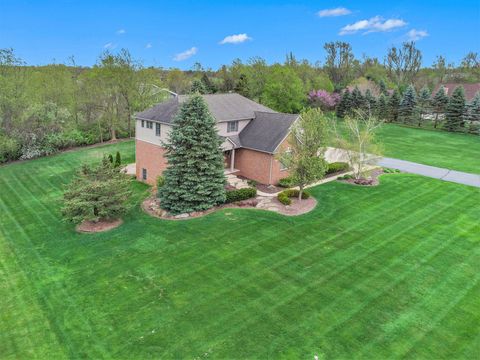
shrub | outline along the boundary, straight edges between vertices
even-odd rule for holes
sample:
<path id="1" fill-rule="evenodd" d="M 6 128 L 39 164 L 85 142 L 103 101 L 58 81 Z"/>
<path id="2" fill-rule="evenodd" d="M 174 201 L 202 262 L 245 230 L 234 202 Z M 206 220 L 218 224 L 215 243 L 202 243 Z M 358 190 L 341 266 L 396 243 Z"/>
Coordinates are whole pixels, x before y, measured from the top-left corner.
<path id="1" fill-rule="evenodd" d="M 347 171 L 349 168 L 349 164 L 344 162 L 335 162 L 328 164 L 327 172 L 325 173 L 330 174 L 343 171 Z"/>
<path id="2" fill-rule="evenodd" d="M 354 179 L 354 176 L 350 174 L 349 174 L 336 178 L 339 180 L 343 180 Z"/>
<path id="3" fill-rule="evenodd" d="M 278 184 L 279 186 L 287 188 L 292 187 L 296 185 L 291 177 L 287 177 L 280 179 Z"/>
<path id="4" fill-rule="evenodd" d="M 11 161 L 15 160 L 19 158 L 21 154 L 21 147 L 20 145 L 15 139 L 6 137 L 0 136 L 0 163 Z"/>
<path id="5" fill-rule="evenodd" d="M 388 174 L 391 173 L 399 173 L 400 171 L 396 169 L 388 168 L 383 168 L 383 172 Z"/>
<path id="6" fill-rule="evenodd" d="M 281 192 L 277 195 L 277 199 L 283 204 L 286 205 L 290 205 L 291 203 L 291 199 L 289 198 L 294 198 L 294 197 L 298 198 L 299 194 L 299 190 L 295 189 L 288 189 Z M 307 192 L 305 190 L 302 194 L 302 199 L 308 199 L 311 195 Z"/>
<path id="7" fill-rule="evenodd" d="M 116 167 L 120 167 L 121 163 L 121 156 L 119 151 L 116 152 L 116 153 L 114 165 Z"/>
<path id="8" fill-rule="evenodd" d="M 228 191 L 226 193 L 226 199 L 225 203 L 230 203 L 243 200 L 249 199 L 255 197 L 256 197 L 257 192 L 256 188 L 242 188 L 244 189 L 239 189 Z"/>
<path id="9" fill-rule="evenodd" d="M 255 188 L 257 185 L 257 181 L 249 179 L 248 181 L 247 179 L 247 184 L 251 187 Z"/>

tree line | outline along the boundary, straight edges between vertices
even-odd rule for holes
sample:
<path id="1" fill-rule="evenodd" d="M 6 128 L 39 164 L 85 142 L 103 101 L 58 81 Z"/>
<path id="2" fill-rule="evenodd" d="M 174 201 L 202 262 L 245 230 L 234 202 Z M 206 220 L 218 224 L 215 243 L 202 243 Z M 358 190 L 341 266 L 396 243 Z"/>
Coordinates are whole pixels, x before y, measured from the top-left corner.
<path id="1" fill-rule="evenodd" d="M 421 89 L 425 87 L 431 91 L 437 84 L 448 81 L 465 83 L 480 82 L 480 60 L 477 53 L 468 53 L 459 65 L 448 63 L 444 57 L 438 56 L 432 67 L 422 67 L 422 53 L 412 41 L 389 49 L 384 59 L 367 57 L 355 58 L 351 45 L 344 42 L 329 42 L 324 45 L 326 56 L 321 63 L 298 59 L 290 52 L 283 63 L 268 64 L 263 58 L 255 57 L 243 62 L 238 59 L 215 70 L 205 68 L 197 62 L 190 70 L 168 69 L 157 67 L 145 67 L 124 48 L 117 53 L 105 52 L 100 55 L 95 65 L 91 67 L 78 66 L 72 56 L 65 64 L 51 64 L 44 66 L 29 66 L 15 54 L 14 49 L 0 49 L 0 162 L 32 158 L 53 153 L 64 148 L 101 142 L 134 135 L 134 114 L 170 96 L 164 89 L 180 94 L 196 92 L 205 93 L 236 92 L 281 112 L 298 113 L 303 109 L 317 104 L 318 97 L 310 96 L 312 92 L 324 92 L 339 99 L 345 88 L 370 82 L 386 92 L 385 99 L 388 103 L 397 99 L 402 101 L 411 84 L 420 92 L 416 98 L 415 108 L 417 113 L 421 102 Z M 383 99 L 377 98 L 375 107 L 382 107 Z M 368 94 L 362 93 L 363 97 L 370 101 Z M 429 106 L 434 107 L 432 98 Z"/>

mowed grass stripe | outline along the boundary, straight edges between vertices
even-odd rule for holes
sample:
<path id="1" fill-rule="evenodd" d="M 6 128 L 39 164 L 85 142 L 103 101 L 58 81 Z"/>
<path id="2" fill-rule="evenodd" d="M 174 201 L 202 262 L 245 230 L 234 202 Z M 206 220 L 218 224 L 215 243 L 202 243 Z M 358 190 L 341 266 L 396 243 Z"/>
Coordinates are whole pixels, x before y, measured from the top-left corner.
<path id="1" fill-rule="evenodd" d="M 14 186 L 14 181 L 22 181 L 16 192 L 38 198 L 18 203 L 18 194 L 0 194 L 0 198 L 31 240 L 27 242 L 11 218 L 0 218 L 0 228 L 16 239 L 8 242 L 14 249 L 30 282 L 19 285 L 47 315 L 55 318 L 65 337 L 57 337 L 61 353 L 70 356 L 72 350 L 80 357 L 149 358 L 185 358 L 200 357 L 207 353 L 209 358 L 298 358 L 311 357 L 316 352 L 328 358 L 353 358 L 364 345 L 372 345 L 366 353 L 371 358 L 384 358 L 389 349 L 398 354 L 458 358 L 473 353 L 474 336 L 455 336 L 470 333 L 479 325 L 470 315 L 475 308 L 474 291 L 462 291 L 462 299 L 453 291 L 441 291 L 440 282 L 456 268 L 460 279 L 477 289 L 469 268 L 459 266 L 477 247 L 475 232 L 475 215 L 479 210 L 477 189 L 442 182 L 411 175 L 390 175 L 381 177 L 381 186 L 367 189 L 334 182 L 310 189 L 318 201 L 317 208 L 311 214 L 290 218 L 267 212 L 229 209 L 192 221 L 168 222 L 149 217 L 136 206 L 125 218 L 122 227 L 104 234 L 76 235 L 71 226 L 62 223 L 59 215 L 61 189 L 81 163 L 94 161 L 118 148 L 125 149 L 124 158 L 133 158 L 133 144 L 85 150 L 0 168 L 0 179 Z M 408 336 L 417 323 L 406 321 L 404 327 L 381 328 L 401 314 L 408 314 L 410 307 L 413 315 L 437 323 L 423 339 Z M 452 307 L 441 320 L 429 311 L 429 302 L 435 301 L 434 294 L 443 295 L 438 304 Z M 40 343 L 11 338 L 5 346 L 11 354 L 17 354 L 19 346 L 34 347 Z M 137 204 L 146 193 L 146 186 L 132 183 Z M 43 346 L 22 353 L 36 353 L 40 359 L 55 352 Z M 22 316 L 28 303 L 28 298 L 12 305 L 12 311 Z M 0 323 L 0 332 L 9 331 L 22 321 Z M 71 325 L 88 318 L 91 331 L 81 324 L 77 332 Z M 394 286 L 372 301 L 371 296 L 395 282 Z M 9 283 L 15 283 L 15 267 L 7 265 L 7 272 L 13 272 Z M 30 231 L 43 222 L 49 227 L 44 231 Z M 51 302 L 49 306 L 36 299 L 43 296 Z M 445 336 L 451 342 L 450 350 L 443 345 Z M 91 343 L 90 335 L 96 338 L 98 349 Z M 59 300 L 69 295 L 69 304 Z M 344 322 L 344 314 L 355 314 Z M 324 331 L 338 323 L 334 331 Z M 433 295 L 424 299 L 423 294 Z"/>

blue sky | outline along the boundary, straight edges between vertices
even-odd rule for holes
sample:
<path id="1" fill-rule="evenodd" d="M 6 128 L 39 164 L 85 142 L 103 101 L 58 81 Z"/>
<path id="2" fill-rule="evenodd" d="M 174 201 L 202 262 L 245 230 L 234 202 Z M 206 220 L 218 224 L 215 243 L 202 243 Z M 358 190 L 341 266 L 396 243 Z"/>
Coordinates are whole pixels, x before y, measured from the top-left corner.
<path id="1" fill-rule="evenodd" d="M 233 1 L 129 1 L 91 0 L 75 1 L 14 1 L 0 0 L 0 48 L 13 47 L 18 55 L 30 64 L 45 64 L 54 61 L 63 62 L 73 54 L 78 64 L 93 65 L 104 49 L 116 50 L 127 48 L 146 65 L 189 69 L 197 61 L 206 67 L 216 68 L 237 58 L 245 60 L 253 56 L 261 56 L 269 62 L 283 61 L 287 52 L 292 51 L 299 58 L 305 58 L 313 62 L 324 59 L 323 44 L 328 41 L 342 40 L 350 42 L 357 57 L 365 54 L 383 59 L 388 48 L 414 37 L 424 56 L 424 65 L 430 65 L 438 54 L 445 55 L 448 61 L 457 63 L 469 51 L 480 52 L 480 0 L 432 1 L 285 1 L 281 0 Z"/>

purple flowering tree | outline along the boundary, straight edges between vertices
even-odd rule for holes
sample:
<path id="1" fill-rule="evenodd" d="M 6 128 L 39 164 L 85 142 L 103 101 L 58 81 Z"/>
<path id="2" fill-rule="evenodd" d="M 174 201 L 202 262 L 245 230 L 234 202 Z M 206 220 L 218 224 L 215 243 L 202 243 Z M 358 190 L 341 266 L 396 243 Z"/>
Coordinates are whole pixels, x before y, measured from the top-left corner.
<path id="1" fill-rule="evenodd" d="M 336 105 L 340 102 L 340 95 L 337 93 L 330 93 L 325 90 L 311 90 L 308 96 L 310 103 L 315 107 L 320 107 L 322 110 L 327 111 L 335 109 Z"/>

